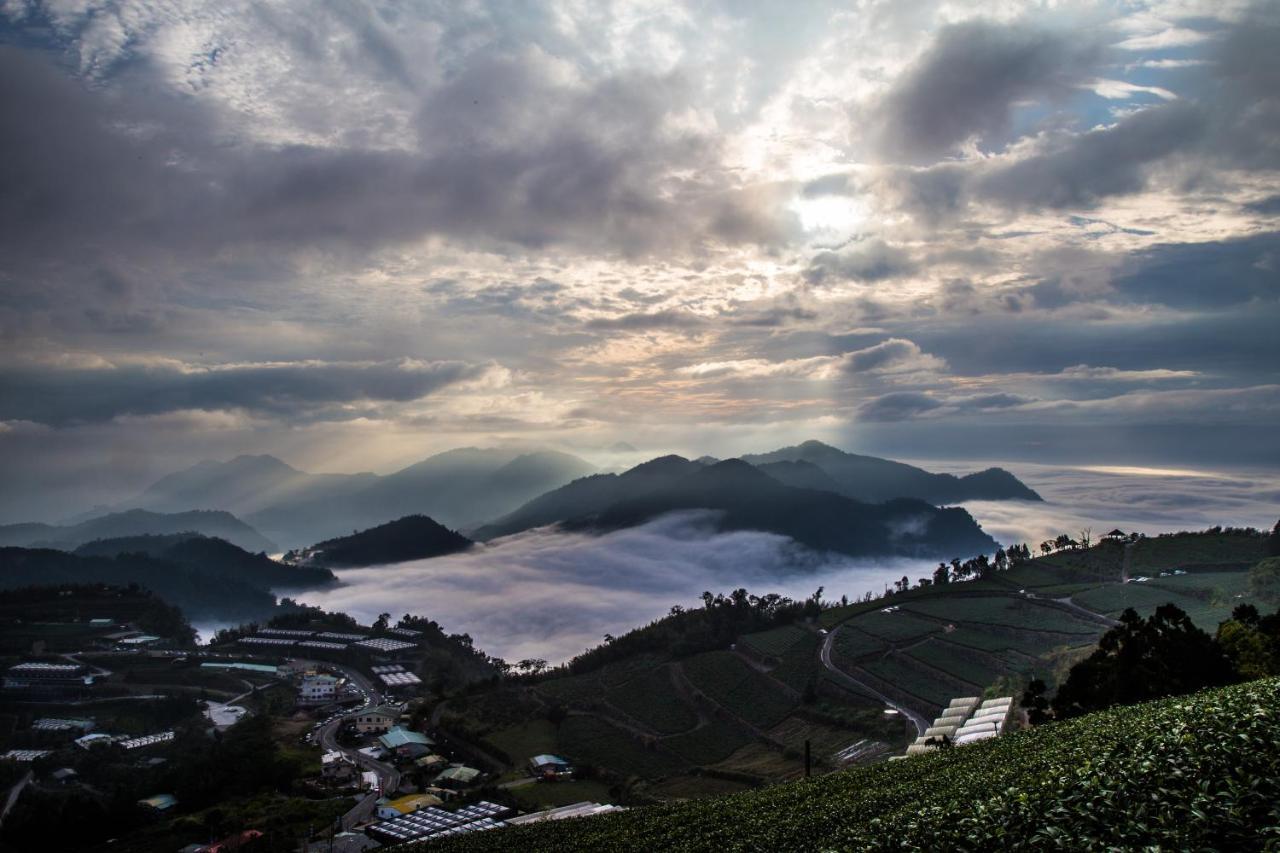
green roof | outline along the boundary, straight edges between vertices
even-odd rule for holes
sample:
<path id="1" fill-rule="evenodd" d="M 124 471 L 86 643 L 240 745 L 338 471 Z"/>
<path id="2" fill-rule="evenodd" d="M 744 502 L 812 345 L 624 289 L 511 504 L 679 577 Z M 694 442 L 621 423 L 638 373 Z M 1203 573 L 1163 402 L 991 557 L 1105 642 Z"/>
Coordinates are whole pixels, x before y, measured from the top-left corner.
<path id="1" fill-rule="evenodd" d="M 460 766 L 449 768 L 439 774 L 436 778 L 437 781 L 442 780 L 459 782 L 464 784 L 472 782 L 480 775 L 480 771 L 474 768 Z"/>

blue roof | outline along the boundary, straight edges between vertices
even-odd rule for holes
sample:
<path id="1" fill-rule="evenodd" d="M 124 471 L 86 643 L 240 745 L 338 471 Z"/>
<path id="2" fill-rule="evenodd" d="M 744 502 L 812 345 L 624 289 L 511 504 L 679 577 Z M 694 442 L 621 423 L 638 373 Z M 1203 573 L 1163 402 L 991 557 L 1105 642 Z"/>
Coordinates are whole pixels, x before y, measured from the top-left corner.
<path id="1" fill-rule="evenodd" d="M 431 745 L 432 741 L 423 734 L 405 729 L 398 726 L 391 729 L 385 734 L 379 737 L 379 741 L 384 747 L 389 749 L 411 744 L 417 744 L 425 746 Z"/>
<path id="2" fill-rule="evenodd" d="M 564 758 L 556 755 L 548 754 L 540 754 L 530 759 L 530 762 L 535 765 L 557 764 L 562 765 L 569 765 L 572 763 Z"/>

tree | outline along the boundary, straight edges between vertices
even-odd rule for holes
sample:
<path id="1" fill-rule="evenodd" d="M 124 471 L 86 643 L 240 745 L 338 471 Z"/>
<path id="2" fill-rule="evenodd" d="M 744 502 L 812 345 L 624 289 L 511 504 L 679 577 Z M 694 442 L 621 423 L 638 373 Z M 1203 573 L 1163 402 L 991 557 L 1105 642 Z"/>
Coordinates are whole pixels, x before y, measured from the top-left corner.
<path id="1" fill-rule="evenodd" d="M 1075 665 L 1053 699 L 1052 707 L 1057 719 L 1072 717 L 1120 704 L 1130 704 L 1168 696 L 1185 694 L 1207 687 L 1224 685 L 1238 680 L 1232 663 L 1212 637 L 1194 625 L 1186 613 L 1172 603 L 1159 606 L 1149 618 L 1143 619 L 1131 607 L 1121 615 L 1120 624 L 1103 635 L 1096 650 L 1086 659 Z"/>
<path id="2" fill-rule="evenodd" d="M 933 574 L 933 579 L 934 585 L 942 585 L 948 583 L 950 579 L 950 571 L 949 567 L 946 563 L 940 562 Z"/>
<path id="3" fill-rule="evenodd" d="M 1023 708 L 1027 710 L 1029 722 L 1033 725 L 1037 725 L 1050 719 L 1049 708 L 1049 702 L 1045 695 L 1047 688 L 1045 682 L 1038 678 L 1032 680 L 1028 685 L 1021 698 L 1020 703 Z"/>
<path id="4" fill-rule="evenodd" d="M 1092 540 L 1091 532 L 1091 528 L 1085 528 L 1080 531 L 1079 536 L 1079 542 L 1082 549 L 1087 550 L 1090 548 Z"/>
<path id="5" fill-rule="evenodd" d="M 1274 643 L 1254 626 L 1232 618 L 1220 624 L 1216 634 L 1216 641 L 1230 659 L 1237 673 L 1244 679 L 1262 678 L 1277 672 L 1277 661 L 1272 647 Z"/>
<path id="6" fill-rule="evenodd" d="M 1248 582 L 1250 594 L 1255 597 L 1270 604 L 1280 604 L 1280 557 L 1270 557 L 1260 561 L 1250 569 Z"/>
<path id="7" fill-rule="evenodd" d="M 1277 522 L 1267 540 L 1267 552 L 1268 556 L 1280 556 L 1280 521 Z"/>
<path id="8" fill-rule="evenodd" d="M 390 613 L 381 613 L 372 625 L 374 631 L 384 631 L 388 628 L 390 617 Z"/>

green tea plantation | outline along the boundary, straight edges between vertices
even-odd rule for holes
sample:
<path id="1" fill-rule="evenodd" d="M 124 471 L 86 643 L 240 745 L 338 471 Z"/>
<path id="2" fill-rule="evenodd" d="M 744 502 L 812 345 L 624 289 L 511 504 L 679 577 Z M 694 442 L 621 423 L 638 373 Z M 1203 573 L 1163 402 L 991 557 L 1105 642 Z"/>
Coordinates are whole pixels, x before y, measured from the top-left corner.
<path id="1" fill-rule="evenodd" d="M 1270 679 L 1109 711 L 916 758 L 864 767 L 819 778 L 707 800 L 635 809 L 624 813 L 504 829 L 432 842 L 423 848 L 442 852 L 519 850 L 523 853 L 580 851 L 943 850 L 1072 850 L 1151 849 L 1243 850 L 1280 848 L 1280 679 Z"/>

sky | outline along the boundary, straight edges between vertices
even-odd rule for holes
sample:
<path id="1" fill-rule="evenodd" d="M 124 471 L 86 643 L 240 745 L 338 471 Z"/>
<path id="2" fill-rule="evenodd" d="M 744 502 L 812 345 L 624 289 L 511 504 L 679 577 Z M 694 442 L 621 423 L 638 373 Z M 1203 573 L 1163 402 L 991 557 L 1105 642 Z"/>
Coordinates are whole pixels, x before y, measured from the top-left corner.
<path id="1" fill-rule="evenodd" d="M 851 450 L 924 459 L 998 459 L 1065 464 L 1280 468 L 1280 6 L 1224 2 L 609 2 L 145 2 L 0 0 L 0 473 L 29 506 L 77 508 L 135 492 L 160 475 L 203 459 L 267 452 L 309 471 L 391 470 L 452 446 L 531 443 L 591 455 L 621 440 L 645 451 L 727 456 L 817 438 Z"/>

